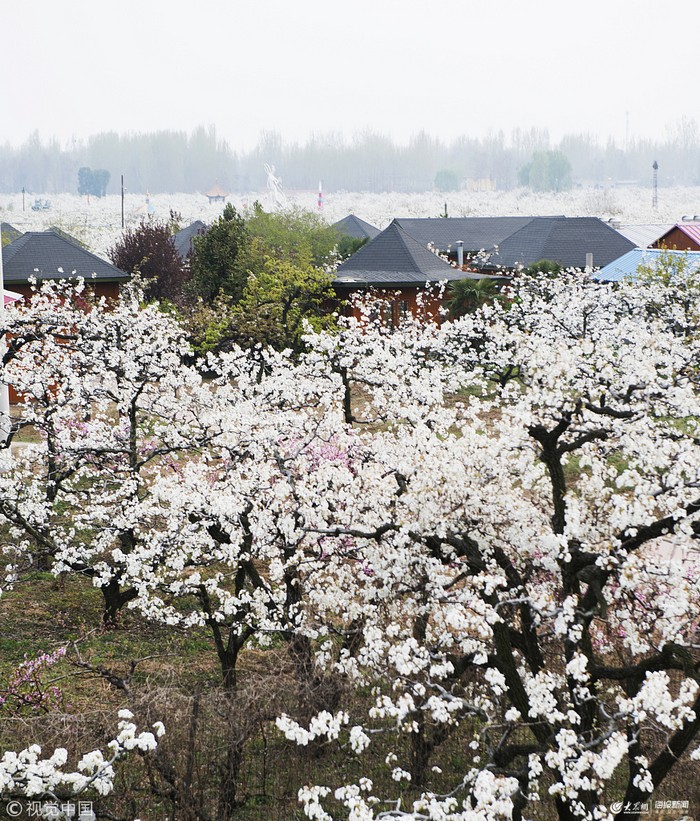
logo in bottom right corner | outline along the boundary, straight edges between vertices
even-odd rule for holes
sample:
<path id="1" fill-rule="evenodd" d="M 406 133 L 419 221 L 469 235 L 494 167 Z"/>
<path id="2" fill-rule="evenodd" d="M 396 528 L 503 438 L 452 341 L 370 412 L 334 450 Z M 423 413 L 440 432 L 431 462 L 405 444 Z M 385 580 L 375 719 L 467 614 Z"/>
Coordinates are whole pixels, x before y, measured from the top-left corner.
<path id="1" fill-rule="evenodd" d="M 619 801 L 611 803 L 609 808 L 612 813 L 616 814 L 653 815 L 655 821 L 696 821 L 693 817 L 689 815 L 690 801 L 684 800 L 658 799 L 660 800 L 637 802 L 627 802 Z"/>

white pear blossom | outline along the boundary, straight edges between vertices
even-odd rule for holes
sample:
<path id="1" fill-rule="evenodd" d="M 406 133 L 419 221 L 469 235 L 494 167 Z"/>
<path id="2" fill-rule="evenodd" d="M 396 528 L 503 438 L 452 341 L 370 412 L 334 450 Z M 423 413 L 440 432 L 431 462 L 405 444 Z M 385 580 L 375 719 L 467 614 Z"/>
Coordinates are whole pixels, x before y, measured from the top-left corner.
<path id="1" fill-rule="evenodd" d="M 657 739 L 679 759 L 698 732 L 697 546 L 700 529 L 700 480 L 697 310 L 681 311 L 674 287 L 651 284 L 607 286 L 570 272 L 558 278 L 516 276 L 501 301 L 442 327 L 410 320 L 391 332 L 375 320 L 369 303 L 335 335 L 309 332 L 303 353 L 232 350 L 207 362 L 207 381 L 193 365 L 177 324 L 129 296 L 110 312 L 58 300 L 51 287 L 29 306 L 6 310 L 7 332 L 24 339 L 3 375 L 26 395 L 21 411 L 39 433 L 38 441 L 13 454 L 0 476 L 0 518 L 14 539 L 5 545 L 8 584 L 19 577 L 40 550 L 51 554 L 54 572 L 80 572 L 102 590 L 108 615 L 128 605 L 167 628 L 207 627 L 215 641 L 224 685 L 234 687 L 238 655 L 250 641 L 264 647 L 276 638 L 308 649 L 300 667 L 371 694 L 364 716 L 351 698 L 302 722 L 283 714 L 276 724 L 285 737 L 302 745 L 329 739 L 366 763 L 374 732 L 398 736 L 382 779 L 366 770 L 371 787 L 348 784 L 302 788 L 300 798 L 308 818 L 331 818 L 328 801 L 340 801 L 346 817 L 373 818 L 391 797 L 374 794 L 377 783 L 409 785 L 415 798 L 395 818 L 504 819 L 531 801 L 556 799 L 571 818 L 599 819 L 605 787 L 615 778 L 640 800 L 653 786 Z M 466 747 L 469 764 L 454 772 L 431 770 L 448 736 Z M 152 750 L 160 728 L 137 736 L 124 726 L 115 742 L 119 749 Z M 685 558 L 668 561 L 669 548 Z"/>

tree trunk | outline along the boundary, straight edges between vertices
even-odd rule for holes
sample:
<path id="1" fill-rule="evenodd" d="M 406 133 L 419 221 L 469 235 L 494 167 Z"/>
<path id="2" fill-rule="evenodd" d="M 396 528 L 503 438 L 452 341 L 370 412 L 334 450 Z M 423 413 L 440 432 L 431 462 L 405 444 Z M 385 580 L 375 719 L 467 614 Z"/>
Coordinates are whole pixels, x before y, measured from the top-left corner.
<path id="1" fill-rule="evenodd" d="M 348 375 L 347 367 L 342 366 L 339 369 L 343 387 L 343 404 L 344 420 L 346 424 L 352 424 L 355 420 L 352 410 L 352 401 L 351 384 Z"/>
<path id="2" fill-rule="evenodd" d="M 132 588 L 121 591 L 118 580 L 112 578 L 108 583 L 100 588 L 103 596 L 104 601 L 103 622 L 105 626 L 115 626 L 119 612 L 124 605 L 135 598 L 137 594 L 136 590 Z"/>
<path id="3" fill-rule="evenodd" d="M 219 821 L 227 821 L 234 817 L 235 810 L 241 803 L 238 797 L 239 787 L 239 777 L 243 754 L 243 742 L 239 740 L 229 739 L 225 763 L 223 767 L 219 798 L 218 817 Z"/>

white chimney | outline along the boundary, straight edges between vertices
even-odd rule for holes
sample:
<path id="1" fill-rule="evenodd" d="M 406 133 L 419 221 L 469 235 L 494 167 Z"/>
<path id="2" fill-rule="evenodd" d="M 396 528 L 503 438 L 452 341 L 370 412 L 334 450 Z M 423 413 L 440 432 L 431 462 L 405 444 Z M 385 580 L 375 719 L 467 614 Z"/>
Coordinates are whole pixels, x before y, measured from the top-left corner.
<path id="1" fill-rule="evenodd" d="M 591 252 L 587 252 L 586 255 L 586 261 L 585 265 L 587 269 L 592 269 L 593 267 L 593 253 Z"/>
<path id="2" fill-rule="evenodd" d="M 463 241 L 460 240 L 456 242 L 457 248 L 457 259 L 458 267 L 462 270 L 463 264 Z"/>

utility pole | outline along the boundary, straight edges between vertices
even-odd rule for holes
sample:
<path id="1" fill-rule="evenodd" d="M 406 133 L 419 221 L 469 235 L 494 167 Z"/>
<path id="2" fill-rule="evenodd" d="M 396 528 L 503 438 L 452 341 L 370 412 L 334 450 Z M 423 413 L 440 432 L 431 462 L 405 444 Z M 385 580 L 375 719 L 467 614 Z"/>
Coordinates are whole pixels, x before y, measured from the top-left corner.
<path id="1" fill-rule="evenodd" d="M 124 190 L 125 192 L 124 185 L 124 176 L 122 173 L 121 178 L 121 226 L 124 230 Z"/>
<path id="2" fill-rule="evenodd" d="M 653 169 L 653 187 L 652 204 L 652 208 L 655 209 L 658 207 L 658 162 L 655 160 L 652 167 Z"/>

